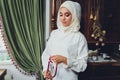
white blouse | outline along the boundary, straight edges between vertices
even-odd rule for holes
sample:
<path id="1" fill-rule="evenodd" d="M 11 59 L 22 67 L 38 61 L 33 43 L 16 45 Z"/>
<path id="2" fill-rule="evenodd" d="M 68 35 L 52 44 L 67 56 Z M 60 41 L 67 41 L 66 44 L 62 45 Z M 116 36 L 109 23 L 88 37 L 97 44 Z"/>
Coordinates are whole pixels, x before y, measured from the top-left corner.
<path id="1" fill-rule="evenodd" d="M 88 49 L 86 40 L 83 34 L 79 32 L 64 32 L 60 30 L 57 29 L 57 30 L 52 31 L 52 32 L 49 39 L 47 43 L 47 45 L 42 55 L 42 59 L 43 71 L 47 70 L 48 62 L 50 56 L 55 55 L 61 55 L 67 57 L 67 65 L 63 63 L 58 64 L 58 66 L 57 75 L 52 79 L 55 80 L 78 80 L 78 75 L 75 73 L 79 72 L 83 72 L 86 69 L 87 65 Z"/>

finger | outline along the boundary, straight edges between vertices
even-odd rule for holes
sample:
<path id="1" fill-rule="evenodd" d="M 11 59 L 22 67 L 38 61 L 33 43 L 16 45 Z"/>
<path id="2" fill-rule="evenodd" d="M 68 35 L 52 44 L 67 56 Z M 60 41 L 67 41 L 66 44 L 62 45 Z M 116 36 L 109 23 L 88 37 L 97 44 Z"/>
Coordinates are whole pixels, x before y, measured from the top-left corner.
<path id="1" fill-rule="evenodd" d="M 49 58 L 57 58 L 58 55 L 54 55 Z"/>
<path id="2" fill-rule="evenodd" d="M 55 58 L 51 58 L 52 61 L 56 62 L 58 60 Z"/>
<path id="3" fill-rule="evenodd" d="M 53 77 L 50 75 L 46 78 L 51 79 Z"/>
<path id="4" fill-rule="evenodd" d="M 46 76 L 46 72 L 45 71 L 43 75 L 45 79 L 47 75 Z"/>
<path id="5" fill-rule="evenodd" d="M 52 78 L 51 74 L 50 74 L 46 76 L 47 79 L 51 79 Z"/>
<path id="6" fill-rule="evenodd" d="M 47 77 L 51 76 L 51 72 L 49 70 L 47 73 Z"/>
<path id="7" fill-rule="evenodd" d="M 53 60 L 55 59 L 55 56 L 51 56 L 50 59 Z"/>
<path id="8" fill-rule="evenodd" d="M 50 71 L 46 71 L 45 73 L 44 71 L 44 78 L 46 78 L 50 75 Z"/>

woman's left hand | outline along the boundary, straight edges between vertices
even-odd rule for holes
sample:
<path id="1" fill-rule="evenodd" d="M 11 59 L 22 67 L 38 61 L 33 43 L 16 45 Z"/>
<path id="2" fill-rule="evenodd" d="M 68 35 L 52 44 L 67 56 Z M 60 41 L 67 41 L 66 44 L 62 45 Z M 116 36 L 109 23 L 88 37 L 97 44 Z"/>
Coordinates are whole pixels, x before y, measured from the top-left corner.
<path id="1" fill-rule="evenodd" d="M 54 55 L 50 57 L 50 60 L 54 61 L 56 64 L 62 63 L 67 64 L 67 58 L 63 56 L 59 55 Z"/>

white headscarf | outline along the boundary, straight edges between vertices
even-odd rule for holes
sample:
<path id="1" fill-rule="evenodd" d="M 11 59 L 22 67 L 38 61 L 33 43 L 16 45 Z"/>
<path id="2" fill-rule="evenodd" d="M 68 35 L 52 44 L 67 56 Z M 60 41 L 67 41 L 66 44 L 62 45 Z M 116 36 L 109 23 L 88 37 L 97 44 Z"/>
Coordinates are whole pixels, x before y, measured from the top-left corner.
<path id="1" fill-rule="evenodd" d="M 79 31 L 80 27 L 81 13 L 81 7 L 79 3 L 71 1 L 64 1 L 66 2 L 62 3 L 59 9 L 57 19 L 57 25 L 58 29 L 63 30 L 65 32 L 70 32 L 68 31 L 75 32 Z M 60 9 L 61 7 L 65 7 L 66 8 L 71 12 L 72 16 L 72 20 L 70 25 L 66 27 L 62 25 L 62 23 L 60 21 L 59 17 L 60 13 Z"/>

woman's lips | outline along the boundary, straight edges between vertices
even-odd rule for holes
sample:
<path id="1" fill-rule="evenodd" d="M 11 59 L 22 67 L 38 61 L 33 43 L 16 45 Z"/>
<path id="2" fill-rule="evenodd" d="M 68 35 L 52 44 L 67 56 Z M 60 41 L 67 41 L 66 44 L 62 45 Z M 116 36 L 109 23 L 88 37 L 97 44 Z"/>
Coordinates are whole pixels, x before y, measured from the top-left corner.
<path id="1" fill-rule="evenodd" d="M 66 24 L 66 22 L 62 22 L 62 24 Z"/>

